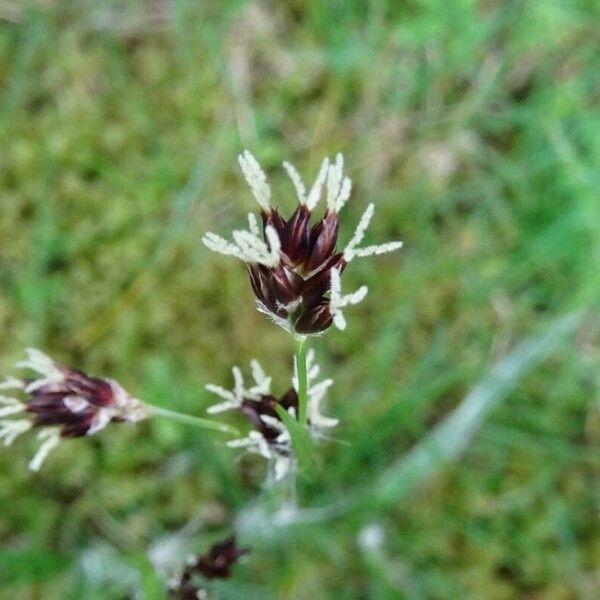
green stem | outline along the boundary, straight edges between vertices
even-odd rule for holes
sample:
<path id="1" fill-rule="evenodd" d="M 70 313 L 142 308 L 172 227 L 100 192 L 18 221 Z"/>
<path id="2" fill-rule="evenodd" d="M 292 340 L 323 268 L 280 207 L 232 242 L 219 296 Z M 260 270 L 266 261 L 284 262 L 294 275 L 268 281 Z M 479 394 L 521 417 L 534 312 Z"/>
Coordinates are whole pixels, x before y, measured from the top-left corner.
<path id="1" fill-rule="evenodd" d="M 202 418 L 178 412 L 152 405 L 147 405 L 149 412 L 151 416 L 164 417 L 172 420 L 202 428 L 229 434 L 236 436 L 240 435 L 236 429 L 228 425 Z"/>
<path id="2" fill-rule="evenodd" d="M 308 399 L 307 386 L 308 388 L 306 360 L 307 347 L 306 338 L 298 338 L 295 343 L 295 353 L 298 381 L 298 398 L 299 402 L 298 419 L 299 423 L 303 426 L 306 426 L 308 418 L 307 411 Z"/>

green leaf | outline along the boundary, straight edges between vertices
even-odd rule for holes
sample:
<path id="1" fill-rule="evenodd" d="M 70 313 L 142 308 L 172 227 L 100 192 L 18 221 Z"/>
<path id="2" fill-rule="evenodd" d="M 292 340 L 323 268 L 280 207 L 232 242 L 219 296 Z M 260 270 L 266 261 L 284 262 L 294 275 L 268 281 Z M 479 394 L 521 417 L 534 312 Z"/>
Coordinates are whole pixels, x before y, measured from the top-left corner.
<path id="1" fill-rule="evenodd" d="M 144 600 L 167 600 L 166 591 L 164 583 L 158 575 L 152 563 L 145 553 L 136 553 L 128 557 L 128 562 L 138 570 L 140 577 L 140 585 Z"/>
<path id="2" fill-rule="evenodd" d="M 281 406 L 277 404 L 275 407 L 278 415 L 289 431 L 293 447 L 300 466 L 301 472 L 305 475 L 315 467 L 316 460 L 313 441 L 308 430 L 304 427 L 295 419 Z"/>

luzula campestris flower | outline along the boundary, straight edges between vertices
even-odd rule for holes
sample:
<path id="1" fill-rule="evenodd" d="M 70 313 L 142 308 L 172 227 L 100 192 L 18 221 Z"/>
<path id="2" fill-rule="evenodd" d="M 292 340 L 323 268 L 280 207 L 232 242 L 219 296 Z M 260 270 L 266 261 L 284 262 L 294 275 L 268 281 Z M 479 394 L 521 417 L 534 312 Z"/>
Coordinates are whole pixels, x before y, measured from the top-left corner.
<path id="1" fill-rule="evenodd" d="M 290 433 L 278 415 L 275 406 L 280 405 L 295 419 L 298 414 L 298 379 L 296 368 L 291 386 L 279 399 L 271 393 L 271 378 L 266 376 L 258 361 L 254 360 L 250 362 L 254 384 L 247 389 L 241 371 L 238 367 L 233 367 L 234 389 L 228 390 L 213 384 L 207 384 L 206 389 L 221 397 L 223 401 L 208 408 L 210 415 L 237 408 L 247 417 L 254 427 L 247 437 L 226 442 L 228 446 L 234 448 L 244 448 L 249 452 L 261 455 L 272 464 L 275 480 L 280 480 L 287 474 L 293 464 L 293 452 Z M 320 414 L 320 406 L 328 388 L 333 384 L 332 378 L 316 383 L 320 368 L 315 362 L 314 350 L 310 349 L 307 355 L 307 365 L 308 427 L 312 437 L 319 437 L 323 429 L 336 426 L 338 421 Z"/>
<path id="2" fill-rule="evenodd" d="M 334 164 L 325 159 L 314 184 L 308 193 L 296 169 L 290 163 L 283 163 L 295 187 L 300 203 L 290 218 L 285 220 L 271 204 L 271 192 L 266 176 L 255 158 L 247 151 L 238 158 L 243 173 L 261 210 L 262 232 L 254 212 L 248 215 L 249 229 L 233 231 L 233 243 L 213 233 L 206 233 L 202 241 L 211 250 L 243 260 L 248 266 L 252 288 L 257 298 L 259 310 L 272 317 L 278 324 L 298 334 L 314 334 L 322 332 L 333 323 L 341 330 L 347 325 L 341 309 L 364 300 L 367 292 L 366 286 L 351 294 L 342 295 L 340 274 L 353 258 L 387 253 L 400 248 L 403 243 L 397 241 L 359 248 L 374 212 L 374 205 L 370 203 L 361 218 L 353 236 L 342 252 L 336 250 L 340 211 L 350 197 L 351 180 L 343 175 L 343 157 L 339 153 Z M 321 219 L 311 225 L 311 215 L 320 200 L 324 185 L 326 189 L 326 209 Z"/>
<path id="3" fill-rule="evenodd" d="M 197 557 L 192 556 L 188 560 L 188 564 L 177 578 L 172 581 L 169 587 L 169 596 L 171 600 L 196 600 L 209 597 L 203 594 L 203 587 L 194 579 L 198 576 L 208 579 L 226 579 L 230 577 L 232 568 L 241 556 L 250 552 L 250 548 L 242 548 L 237 545 L 236 536 L 231 536 L 220 542 L 216 543 L 204 554 Z"/>
<path id="4" fill-rule="evenodd" d="M 136 422 L 146 418 L 148 414 L 147 405 L 129 395 L 115 380 L 92 377 L 80 371 L 59 365 L 42 352 L 31 348 L 26 350 L 27 359 L 17 364 L 17 367 L 29 369 L 37 373 L 38 377 L 33 379 L 21 379 L 10 377 L 0 384 L 0 391 L 12 390 L 18 395 L 25 395 L 24 400 L 12 396 L 0 395 L 0 437 L 8 447 L 20 435 L 31 429 L 39 429 L 38 438 L 41 442 L 37 452 L 29 464 L 30 470 L 37 471 L 51 450 L 63 439 L 95 434 L 112 422 Z"/>

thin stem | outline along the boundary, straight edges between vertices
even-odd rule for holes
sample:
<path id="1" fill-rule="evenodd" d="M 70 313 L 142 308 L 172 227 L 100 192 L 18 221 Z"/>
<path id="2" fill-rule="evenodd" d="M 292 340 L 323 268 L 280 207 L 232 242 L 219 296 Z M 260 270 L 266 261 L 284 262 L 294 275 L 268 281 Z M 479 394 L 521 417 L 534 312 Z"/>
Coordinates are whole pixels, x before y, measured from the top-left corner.
<path id="1" fill-rule="evenodd" d="M 194 416 L 178 412 L 152 405 L 147 405 L 150 415 L 167 418 L 172 420 L 202 428 L 229 434 L 236 436 L 240 435 L 237 429 L 225 424 Z"/>
<path id="2" fill-rule="evenodd" d="M 307 389 L 308 385 L 307 378 L 307 372 L 306 359 L 307 347 L 306 338 L 298 338 L 295 343 L 295 354 L 298 382 L 298 397 L 299 401 L 298 420 L 302 426 L 307 426 L 307 414 L 308 396 Z"/>

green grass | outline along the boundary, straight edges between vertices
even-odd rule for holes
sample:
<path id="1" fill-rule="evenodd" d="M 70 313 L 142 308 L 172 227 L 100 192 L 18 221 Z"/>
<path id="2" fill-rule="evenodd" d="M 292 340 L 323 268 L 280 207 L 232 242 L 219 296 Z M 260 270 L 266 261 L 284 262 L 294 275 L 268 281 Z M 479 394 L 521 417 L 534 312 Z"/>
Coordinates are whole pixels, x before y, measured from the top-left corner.
<path id="1" fill-rule="evenodd" d="M 292 347 L 285 335 L 256 312 L 243 266 L 208 252 L 199 239 L 206 230 L 227 234 L 254 204 L 237 168 L 236 154 L 249 147 L 269 172 L 281 209 L 291 211 L 295 196 L 279 163 L 289 158 L 309 180 L 324 155 L 343 150 L 355 188 L 340 229 L 346 240 L 369 200 L 378 205 L 368 242 L 404 239 L 401 253 L 353 262 L 344 282 L 348 289 L 369 285 L 368 301 L 347 311 L 348 332 L 330 331 L 315 343 L 324 374 L 335 379 L 327 410 L 342 421 L 335 435 L 349 444 L 328 443 L 319 449 L 321 467 L 298 487 L 303 507 L 318 509 L 317 519 L 282 530 L 259 531 L 247 508 L 260 493 L 262 463 L 238 458 L 216 435 L 166 421 L 111 428 L 98 437 L 62 444 L 36 476 L 25 470 L 35 445 L 24 439 L 0 453 L 0 599 L 124 599 L 141 579 L 149 599 L 155 582 L 144 553 L 192 521 L 192 535 L 183 552 L 201 550 L 236 523 L 253 552 L 238 568 L 223 597 L 311 599 L 594 598 L 600 583 L 598 521 L 600 327 L 595 309 L 600 297 L 600 203 L 597 196 L 600 168 L 597 33 L 600 7 L 596 1 L 362 1 L 265 3 L 223 2 L 85 2 L 1 3 L 0 16 L 0 372 L 7 372 L 30 344 L 91 372 L 114 377 L 152 403 L 201 416 L 211 400 L 202 387 L 207 381 L 228 385 L 230 366 L 258 358 L 273 372 L 276 391 L 288 385 Z M 463 419 L 443 425 L 474 388 L 491 408 L 469 433 Z M 365 552 L 356 543 L 363 526 L 376 523 L 386 530 L 381 549 Z M 566 314 L 584 310 L 573 331 L 556 332 Z M 492 369 L 516 360 L 503 380 Z"/>

